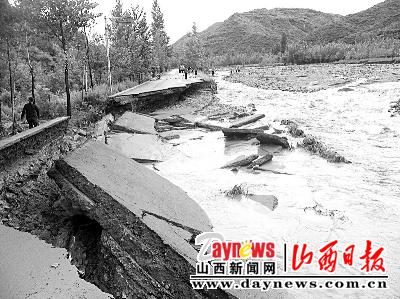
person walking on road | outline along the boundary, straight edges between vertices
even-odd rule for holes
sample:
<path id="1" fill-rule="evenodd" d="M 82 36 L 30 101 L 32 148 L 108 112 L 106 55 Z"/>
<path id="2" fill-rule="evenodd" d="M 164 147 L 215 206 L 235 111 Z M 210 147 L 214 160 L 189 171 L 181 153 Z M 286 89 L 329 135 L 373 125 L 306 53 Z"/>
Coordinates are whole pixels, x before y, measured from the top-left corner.
<path id="1" fill-rule="evenodd" d="M 39 125 L 38 121 L 39 117 L 39 111 L 38 107 L 34 104 L 34 99 L 31 97 L 28 98 L 29 102 L 28 103 L 24 105 L 21 116 L 21 121 L 26 115 L 26 119 L 29 125 L 29 128 L 31 128 L 35 127 Z"/>

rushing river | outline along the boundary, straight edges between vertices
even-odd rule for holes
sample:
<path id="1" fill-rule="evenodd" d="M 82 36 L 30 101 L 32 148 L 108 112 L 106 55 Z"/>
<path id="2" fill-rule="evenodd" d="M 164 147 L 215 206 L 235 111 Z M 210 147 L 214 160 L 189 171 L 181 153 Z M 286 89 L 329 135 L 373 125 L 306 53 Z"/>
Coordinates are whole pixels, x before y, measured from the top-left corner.
<path id="1" fill-rule="evenodd" d="M 159 173 L 181 187 L 207 212 L 215 230 L 224 234 L 227 239 L 244 240 L 273 240 L 278 246 L 278 264 L 281 269 L 283 244 L 305 243 L 315 252 L 312 265 L 303 266 L 301 273 L 321 274 L 318 268 L 318 249 L 330 241 L 338 240 L 339 261 L 336 275 L 360 275 L 362 265 L 359 257 L 364 253 L 366 240 L 371 240 L 375 249 L 381 246 L 385 248 L 383 254 L 385 267 L 389 276 L 389 290 L 292 290 L 288 295 L 302 298 L 350 296 L 354 298 L 400 298 L 400 288 L 400 117 L 391 117 L 387 111 L 391 101 L 400 98 L 400 83 L 378 83 L 367 85 L 362 84 L 363 80 L 348 85 L 354 91 L 340 92 L 335 88 L 307 94 L 259 89 L 225 81 L 220 76 L 218 80 L 218 96 L 221 101 L 233 105 L 255 104 L 258 113 L 263 113 L 267 116 L 257 124 L 270 123 L 278 128 L 280 123 L 273 120 L 290 119 L 297 121 L 305 132 L 312 134 L 350 160 L 353 164 L 334 164 L 300 149 L 275 153 L 273 160 L 269 165 L 270 169 L 291 174 L 287 175 L 268 172 L 253 173 L 244 171 L 235 172 L 220 168 L 224 163 L 242 154 L 258 153 L 259 146 L 243 142 L 226 142 L 221 132 L 210 133 L 195 131 L 183 133 L 172 157 L 166 161 L 157 165 Z M 277 208 L 272 211 L 267 207 L 246 198 L 240 200 L 226 197 L 224 191 L 232 188 L 236 184 L 245 184 L 250 194 L 275 195 L 279 202 Z M 350 244 L 355 244 L 355 266 L 344 266 L 341 257 L 344 248 Z M 293 144 L 301 139 L 290 139 Z"/>

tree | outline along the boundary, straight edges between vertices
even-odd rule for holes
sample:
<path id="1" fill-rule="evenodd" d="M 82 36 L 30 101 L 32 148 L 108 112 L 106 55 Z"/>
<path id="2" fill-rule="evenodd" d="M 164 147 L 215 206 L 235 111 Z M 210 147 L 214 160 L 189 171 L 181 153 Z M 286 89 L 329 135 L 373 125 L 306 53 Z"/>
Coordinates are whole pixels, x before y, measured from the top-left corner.
<path id="1" fill-rule="evenodd" d="M 0 0 L 0 33 L 1 41 L 5 41 L 5 49 L 7 62 L 7 66 L 9 74 L 9 82 L 11 101 L 12 105 L 13 123 L 13 134 L 14 132 L 14 126 L 15 120 L 14 115 L 15 83 L 14 78 L 16 66 L 17 65 L 16 60 L 16 51 L 12 50 L 13 45 L 18 44 L 18 35 L 16 32 L 16 25 L 18 17 L 19 17 L 18 12 L 15 8 L 11 6 L 7 0 Z M 0 124 L 1 122 L 1 102 L 0 104 Z M 14 67 L 11 65 L 14 64 Z"/>
<path id="2" fill-rule="evenodd" d="M 188 41 L 187 41 L 184 54 L 184 63 L 186 67 L 190 67 L 193 69 L 200 69 L 204 67 L 205 61 L 205 54 L 204 50 L 197 28 L 196 23 L 193 23 L 192 30 L 192 31 L 189 35 Z"/>
<path id="3" fill-rule="evenodd" d="M 152 50 L 152 66 L 155 71 L 160 73 L 164 71 L 168 67 L 169 59 L 171 55 L 171 51 L 169 45 L 169 38 L 165 31 L 164 18 L 160 8 L 157 0 L 154 0 L 152 7 L 152 18 L 153 20 L 151 26 Z"/>
<path id="4" fill-rule="evenodd" d="M 103 80 L 103 76 L 107 71 L 107 63 L 106 50 L 102 36 L 95 34 L 89 42 L 91 51 L 90 54 L 91 59 L 92 63 L 93 74 L 94 80 L 97 84 L 101 84 Z M 105 75 L 104 78 L 107 78 L 107 75 Z"/>
<path id="5" fill-rule="evenodd" d="M 280 46 L 280 52 L 283 53 L 286 51 L 287 47 L 287 37 L 286 33 L 283 33 L 281 37 Z"/>
<path id="6" fill-rule="evenodd" d="M 149 55 L 150 49 L 149 30 L 146 19 L 146 15 L 143 9 L 137 5 L 132 7 L 126 11 L 123 10 L 121 2 L 117 1 L 112 13 L 112 18 L 111 39 L 112 41 L 111 56 L 114 76 L 119 82 L 128 78 L 131 80 L 137 79 L 140 84 L 141 80 L 142 74 L 147 72 L 150 64 L 150 57 Z"/>
<path id="7" fill-rule="evenodd" d="M 93 9 L 98 5 L 90 0 L 82 0 L 78 1 L 68 0 L 19 0 L 20 7 L 25 7 L 30 10 L 32 18 L 35 22 L 37 27 L 43 30 L 56 39 L 60 44 L 63 51 L 64 59 L 64 77 L 65 89 L 67 100 L 67 115 L 71 117 L 71 102 L 70 93 L 69 70 L 69 59 L 68 48 L 70 43 L 79 29 L 88 27 L 91 21 L 95 19 L 98 15 L 94 14 Z"/>

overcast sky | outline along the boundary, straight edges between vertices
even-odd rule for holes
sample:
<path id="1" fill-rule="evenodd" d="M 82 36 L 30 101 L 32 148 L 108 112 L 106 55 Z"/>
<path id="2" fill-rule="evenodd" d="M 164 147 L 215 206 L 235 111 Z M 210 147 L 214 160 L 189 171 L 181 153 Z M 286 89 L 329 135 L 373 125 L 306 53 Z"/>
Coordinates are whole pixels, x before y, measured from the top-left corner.
<path id="1" fill-rule="evenodd" d="M 259 8 L 265 8 L 269 9 L 276 8 L 309 8 L 329 13 L 333 13 L 345 15 L 357 12 L 368 8 L 384 0 L 336 0 L 334 1 L 324 0 L 258 0 L 164 0 L 158 0 L 164 16 L 167 34 L 170 36 L 172 43 L 191 30 L 192 23 L 196 22 L 200 32 L 216 22 L 223 21 L 236 12 L 244 12 Z M 149 24 L 151 20 L 151 12 L 152 0 L 122 0 L 125 8 L 138 4 L 144 8 L 147 14 Z M 97 0 L 99 11 L 106 15 L 110 15 L 112 9 L 115 4 L 115 0 Z M 104 19 L 99 17 L 96 29 L 99 33 L 103 33 L 104 23 Z"/>

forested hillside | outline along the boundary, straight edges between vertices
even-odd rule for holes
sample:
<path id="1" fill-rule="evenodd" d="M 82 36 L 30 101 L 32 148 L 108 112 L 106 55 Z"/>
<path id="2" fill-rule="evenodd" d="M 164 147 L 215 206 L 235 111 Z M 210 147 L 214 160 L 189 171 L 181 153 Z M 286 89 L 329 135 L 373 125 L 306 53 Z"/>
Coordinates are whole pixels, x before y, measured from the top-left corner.
<path id="1" fill-rule="evenodd" d="M 308 9 L 259 9 L 243 13 L 236 13 L 223 22 L 216 23 L 198 34 L 206 56 L 210 65 L 221 65 L 267 63 L 305 63 L 328 62 L 346 59 L 363 59 L 385 57 L 392 57 L 400 55 L 400 0 L 387 0 L 364 11 L 346 16 L 328 14 Z M 182 57 L 185 51 L 187 42 L 192 35 L 188 34 L 177 41 L 173 46 L 175 57 Z"/>
<path id="2" fill-rule="evenodd" d="M 309 9 L 258 9 L 249 12 L 241 13 L 236 13 L 223 22 L 216 23 L 204 31 L 200 33 L 200 37 L 203 41 L 205 51 L 213 55 L 219 55 L 228 53 L 247 52 L 247 53 L 272 51 L 279 45 L 282 35 L 285 33 L 289 41 L 296 42 L 302 40 L 311 32 L 317 28 L 328 24 L 334 21 L 338 21 L 341 17 L 337 15 L 323 13 Z M 187 34 L 172 46 L 178 51 L 183 48 L 188 38 Z"/>
<path id="3" fill-rule="evenodd" d="M 103 16 L 95 12 L 97 4 L 91 0 L 18 0 L 11 2 L 0 0 L 0 135 L 3 130 L 2 123 L 19 120 L 19 112 L 29 96 L 33 97 L 40 108 L 42 118 L 50 118 L 63 115 L 81 116 L 78 121 L 91 121 L 101 116 L 102 105 L 110 93 L 135 85 L 147 80 L 168 68 L 171 54 L 168 37 L 164 25 L 164 18 L 157 1 L 153 1 L 152 18 L 147 17 L 142 7 L 135 5 L 123 9 L 121 1 L 117 0 L 111 15 Z M 94 23 L 107 23 L 105 32 L 94 31 Z"/>

